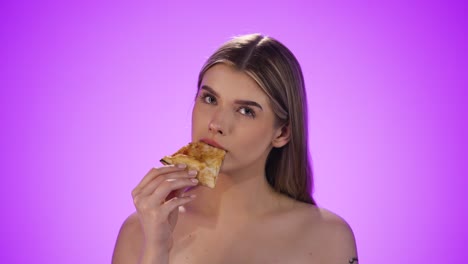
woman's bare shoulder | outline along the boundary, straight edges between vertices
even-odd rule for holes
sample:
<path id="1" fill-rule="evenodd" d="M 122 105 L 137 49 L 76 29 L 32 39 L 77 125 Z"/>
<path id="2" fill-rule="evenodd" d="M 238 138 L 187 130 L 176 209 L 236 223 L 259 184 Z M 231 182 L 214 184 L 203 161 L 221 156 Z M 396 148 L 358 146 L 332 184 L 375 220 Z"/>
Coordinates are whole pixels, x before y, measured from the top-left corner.
<path id="1" fill-rule="evenodd" d="M 139 221 L 137 213 L 136 212 L 131 214 L 126 218 L 121 227 L 118 235 L 113 254 L 112 261 L 113 264 L 124 263 L 136 263 L 138 260 L 142 245 L 143 239 L 143 235 Z"/>
<path id="2" fill-rule="evenodd" d="M 303 218 L 301 230 L 304 230 L 304 246 L 310 245 L 314 245 L 315 248 L 305 249 L 315 252 L 319 251 L 322 256 L 324 263 L 352 263 L 357 264 L 357 261 L 351 262 L 355 257 L 357 260 L 357 251 L 355 237 L 351 227 L 341 216 L 329 210 L 313 205 L 302 205 L 300 214 Z"/>

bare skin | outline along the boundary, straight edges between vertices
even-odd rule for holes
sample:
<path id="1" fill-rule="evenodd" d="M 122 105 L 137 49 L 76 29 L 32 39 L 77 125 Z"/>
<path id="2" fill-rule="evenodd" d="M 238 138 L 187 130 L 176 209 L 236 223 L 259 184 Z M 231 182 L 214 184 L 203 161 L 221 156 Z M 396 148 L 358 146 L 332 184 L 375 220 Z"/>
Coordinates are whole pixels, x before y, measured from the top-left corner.
<path id="1" fill-rule="evenodd" d="M 279 148 L 288 143 L 290 134 L 289 127 L 275 127 L 273 113 L 267 96 L 248 75 L 224 64 L 214 66 L 206 72 L 202 82 L 200 91 L 192 113 L 192 140 L 197 141 L 203 138 L 215 139 L 227 152 L 216 187 L 212 189 L 191 184 L 189 179 L 195 177 L 182 168 L 153 169 L 132 192 L 137 212 L 129 216 L 121 228 L 114 252 L 113 263 L 201 264 L 220 263 L 297 263 L 344 264 L 357 255 L 355 240 L 351 229 L 342 218 L 326 210 L 294 200 L 271 189 L 264 176 L 264 168 L 268 154 L 272 148 Z M 239 100 L 255 101 L 260 107 L 241 104 Z"/>
<path id="2" fill-rule="evenodd" d="M 329 211 L 301 203 L 293 202 L 292 208 L 261 217 L 256 217 L 241 219 L 222 224 L 216 224 L 216 220 L 210 218 L 202 217 L 180 209 L 178 222 L 173 234 L 174 240 L 168 263 L 175 264 L 189 263 L 193 264 L 212 263 L 253 263 L 331 263 L 347 263 L 351 256 L 357 256 L 353 234 L 348 225 L 340 218 Z M 126 255 L 127 261 L 113 261 L 113 263 L 139 263 L 144 242 L 144 237 L 136 212 L 126 220 L 128 237 L 124 243 L 128 246 L 122 253 Z"/>

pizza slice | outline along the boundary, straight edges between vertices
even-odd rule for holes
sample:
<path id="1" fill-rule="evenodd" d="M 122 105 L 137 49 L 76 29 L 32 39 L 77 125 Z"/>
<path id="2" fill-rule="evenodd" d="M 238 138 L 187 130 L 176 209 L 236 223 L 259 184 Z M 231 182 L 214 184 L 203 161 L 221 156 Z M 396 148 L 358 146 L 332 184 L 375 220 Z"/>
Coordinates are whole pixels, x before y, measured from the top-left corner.
<path id="1" fill-rule="evenodd" d="M 202 142 L 192 142 L 182 148 L 172 155 L 163 157 L 160 161 L 165 165 L 186 163 L 189 170 L 198 170 L 197 179 L 199 180 L 200 184 L 211 188 L 215 187 L 220 168 L 225 156 L 226 151 L 212 146 Z"/>

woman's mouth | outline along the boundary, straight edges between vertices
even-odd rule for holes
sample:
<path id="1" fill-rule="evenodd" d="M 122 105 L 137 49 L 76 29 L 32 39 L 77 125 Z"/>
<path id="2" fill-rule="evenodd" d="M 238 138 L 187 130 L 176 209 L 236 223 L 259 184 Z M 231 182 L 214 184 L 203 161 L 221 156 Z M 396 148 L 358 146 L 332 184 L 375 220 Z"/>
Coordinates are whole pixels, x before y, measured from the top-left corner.
<path id="1" fill-rule="evenodd" d="M 202 142 L 214 147 L 221 149 L 225 151 L 227 151 L 226 149 L 214 140 L 206 138 L 204 138 L 200 140 Z"/>

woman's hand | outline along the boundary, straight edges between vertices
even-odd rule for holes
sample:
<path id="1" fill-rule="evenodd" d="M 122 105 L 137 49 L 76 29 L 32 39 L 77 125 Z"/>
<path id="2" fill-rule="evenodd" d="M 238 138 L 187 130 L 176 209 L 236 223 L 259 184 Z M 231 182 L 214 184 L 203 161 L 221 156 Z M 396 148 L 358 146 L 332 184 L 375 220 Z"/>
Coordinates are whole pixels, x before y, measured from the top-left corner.
<path id="1" fill-rule="evenodd" d="M 132 195 L 144 236 L 145 241 L 143 255 L 156 251 L 162 254 L 168 254 L 172 246 L 173 242 L 172 233 L 178 220 L 178 207 L 193 200 L 194 196 L 185 197 L 183 194 L 186 188 L 198 185 L 198 180 L 195 178 L 197 171 L 186 171 L 186 164 L 179 164 L 176 166 L 168 166 L 151 169 L 134 189 Z"/>

